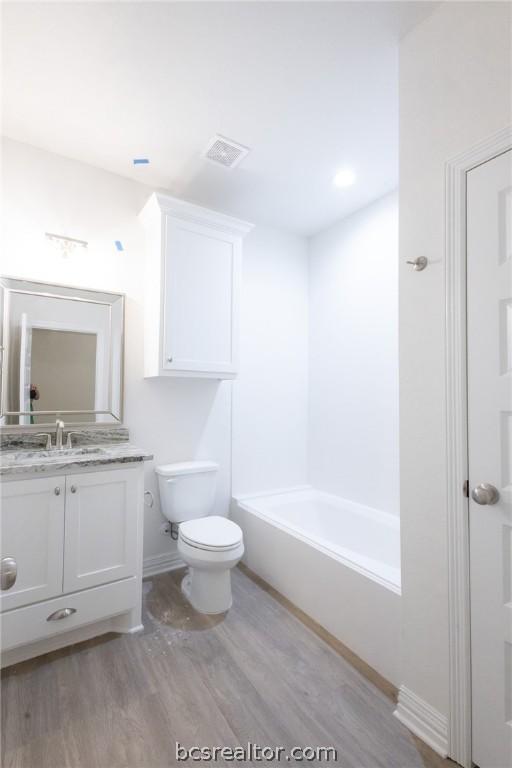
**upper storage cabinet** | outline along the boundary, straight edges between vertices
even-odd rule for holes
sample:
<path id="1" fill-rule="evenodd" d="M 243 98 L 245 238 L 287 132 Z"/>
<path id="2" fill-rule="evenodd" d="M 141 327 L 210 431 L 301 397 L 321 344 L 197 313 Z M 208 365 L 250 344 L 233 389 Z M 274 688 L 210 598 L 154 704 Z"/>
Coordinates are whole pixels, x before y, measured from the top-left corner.
<path id="1" fill-rule="evenodd" d="M 236 377 L 238 360 L 238 314 L 242 240 L 245 234 L 250 231 L 251 225 L 233 218 L 159 194 L 153 194 L 141 213 L 146 235 L 145 342 L 145 376 L 182 376 L 227 379 Z"/>

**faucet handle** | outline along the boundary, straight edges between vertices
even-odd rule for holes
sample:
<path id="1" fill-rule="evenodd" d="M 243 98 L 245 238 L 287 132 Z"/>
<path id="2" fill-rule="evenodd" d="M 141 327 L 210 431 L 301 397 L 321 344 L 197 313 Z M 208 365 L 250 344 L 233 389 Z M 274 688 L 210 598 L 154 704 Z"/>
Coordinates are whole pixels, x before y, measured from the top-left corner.
<path id="1" fill-rule="evenodd" d="M 38 437 L 42 437 L 46 438 L 46 443 L 45 450 L 51 450 L 52 445 L 51 442 L 51 434 L 47 433 L 38 433 L 33 436 Z"/>
<path id="2" fill-rule="evenodd" d="M 81 433 L 77 431 L 71 431 L 67 433 L 67 437 L 66 446 L 69 449 L 73 448 L 72 441 L 72 435 L 78 435 Z"/>

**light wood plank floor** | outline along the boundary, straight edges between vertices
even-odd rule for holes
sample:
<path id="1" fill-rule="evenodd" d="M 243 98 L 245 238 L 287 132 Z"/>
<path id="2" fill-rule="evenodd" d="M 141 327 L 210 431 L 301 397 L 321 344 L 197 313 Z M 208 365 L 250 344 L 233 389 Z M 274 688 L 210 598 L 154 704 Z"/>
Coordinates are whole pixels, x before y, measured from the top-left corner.
<path id="1" fill-rule="evenodd" d="M 182 571 L 153 577 L 145 582 L 145 632 L 134 636 L 107 635 L 9 668 L 2 673 L 2 768 L 165 768 L 176 765 L 175 741 L 185 746 L 236 746 L 250 742 L 268 746 L 334 746 L 338 751 L 337 765 L 347 768 L 437 768 L 455 764 L 441 760 L 409 734 L 393 716 L 394 704 L 384 683 L 377 677 L 378 688 L 366 678 L 364 665 L 355 666 L 346 659 L 343 647 L 288 605 L 282 598 L 238 568 L 233 573 L 234 606 L 226 616 L 206 617 L 195 613 L 182 598 L 179 588 Z M 234 765 L 220 760 L 215 765 Z"/>

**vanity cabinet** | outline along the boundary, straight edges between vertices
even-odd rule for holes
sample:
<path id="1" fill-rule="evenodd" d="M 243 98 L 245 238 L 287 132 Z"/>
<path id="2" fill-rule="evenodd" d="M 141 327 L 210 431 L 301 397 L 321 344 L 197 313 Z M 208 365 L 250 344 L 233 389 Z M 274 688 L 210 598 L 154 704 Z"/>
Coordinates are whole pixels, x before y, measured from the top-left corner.
<path id="1" fill-rule="evenodd" d="M 0 606 L 3 611 L 52 597 L 62 593 L 62 573 L 64 529 L 65 478 L 46 477 L 2 483 L 1 496 L 0 540 L 1 544 L 2 568 L 5 582 L 0 593 Z"/>
<path id="2" fill-rule="evenodd" d="M 7 651 L 116 616 L 120 619 L 101 631 L 130 631 L 140 628 L 143 475 L 141 463 L 113 468 L 3 481 L 1 489 L 2 503 L 0 521 L 2 572 L 2 589 L 0 593 L 2 650 Z"/>
<path id="3" fill-rule="evenodd" d="M 146 235 L 145 320 L 145 376 L 182 376 L 228 379 L 236 377 L 238 366 L 239 303 L 242 239 L 252 228 L 248 223 L 160 194 L 153 194 L 141 213 Z"/>

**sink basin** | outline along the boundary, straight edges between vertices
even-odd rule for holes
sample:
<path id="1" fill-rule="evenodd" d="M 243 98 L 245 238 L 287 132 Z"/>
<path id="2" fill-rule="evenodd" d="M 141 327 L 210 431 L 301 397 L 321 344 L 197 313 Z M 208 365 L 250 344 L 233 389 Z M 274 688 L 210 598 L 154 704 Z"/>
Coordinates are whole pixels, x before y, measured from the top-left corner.
<path id="1" fill-rule="evenodd" d="M 52 456 L 67 456 L 71 457 L 94 454 L 105 454 L 106 452 L 103 448 L 99 447 L 85 446 L 81 446 L 83 447 L 56 449 L 52 449 L 51 451 L 45 452 L 47 454 L 48 458 L 52 458 Z"/>
<path id="2" fill-rule="evenodd" d="M 7 453 L 2 456 L 2 463 L 6 465 L 14 465 L 19 464 L 23 465 L 44 464 L 55 462 L 59 460 L 74 459 L 91 455 L 96 456 L 106 455 L 107 453 L 104 448 L 96 446 L 80 446 L 82 447 L 45 450 L 27 451 L 22 451 L 11 453 Z"/>

